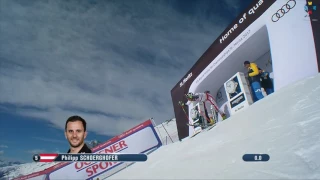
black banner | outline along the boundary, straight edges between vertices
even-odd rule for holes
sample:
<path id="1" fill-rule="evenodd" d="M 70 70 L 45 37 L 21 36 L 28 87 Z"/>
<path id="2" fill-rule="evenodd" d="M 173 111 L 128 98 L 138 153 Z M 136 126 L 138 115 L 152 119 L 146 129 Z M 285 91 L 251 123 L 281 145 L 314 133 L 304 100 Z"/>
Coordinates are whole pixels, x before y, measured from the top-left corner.
<path id="1" fill-rule="evenodd" d="M 320 72 L 320 8 L 320 1 L 318 0 L 306 0 L 305 10 L 308 12 L 306 12 L 310 18 L 311 23 L 312 27 L 314 40 L 315 44 L 316 51 L 318 64 L 318 72 Z"/>
<path id="2" fill-rule="evenodd" d="M 245 97 L 243 92 L 241 95 L 240 95 L 235 99 L 230 102 L 231 109 L 232 108 L 233 108 L 240 104 L 241 103 L 245 101 Z"/>

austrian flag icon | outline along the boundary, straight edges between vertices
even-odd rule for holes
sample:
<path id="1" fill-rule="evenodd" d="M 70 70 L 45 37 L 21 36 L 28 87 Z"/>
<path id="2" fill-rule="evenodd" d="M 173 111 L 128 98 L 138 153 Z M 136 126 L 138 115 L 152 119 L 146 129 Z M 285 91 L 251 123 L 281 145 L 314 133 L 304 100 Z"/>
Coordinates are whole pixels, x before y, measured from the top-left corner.
<path id="1" fill-rule="evenodd" d="M 40 153 L 38 162 L 53 162 L 58 156 L 58 154 L 41 154 Z"/>

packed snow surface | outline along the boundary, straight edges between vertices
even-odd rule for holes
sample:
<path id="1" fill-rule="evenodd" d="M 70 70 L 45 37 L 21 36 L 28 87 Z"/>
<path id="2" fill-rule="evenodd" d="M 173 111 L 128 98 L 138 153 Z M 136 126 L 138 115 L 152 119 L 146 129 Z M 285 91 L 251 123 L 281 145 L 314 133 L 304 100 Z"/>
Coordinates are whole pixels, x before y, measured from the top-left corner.
<path id="1" fill-rule="evenodd" d="M 320 81 L 320 74 L 315 77 L 309 78 L 294 84 L 279 91 L 254 104 L 248 109 L 237 114 L 224 121 L 219 123 L 216 127 L 209 131 L 199 134 L 193 138 L 184 140 L 161 148 L 148 156 L 147 162 L 140 162 L 108 178 L 109 179 L 224 179 L 228 178 L 239 179 L 288 179 L 320 179 Z M 269 154 L 270 158 L 269 162 L 244 162 L 241 157 L 248 153 L 258 153 Z"/>
<path id="2" fill-rule="evenodd" d="M 175 142 L 177 139 L 175 119 L 162 125 L 158 125 L 156 129 L 163 143 L 168 145 L 163 146 L 148 156 L 148 162 L 138 162 L 131 166 L 108 178 L 109 179 L 228 179 L 316 179 L 320 179 L 320 74 L 304 80 L 282 89 L 260 101 L 254 104 L 244 111 L 241 112 L 220 123 L 211 130 L 200 134 L 191 139 L 187 138 L 180 142 Z M 9 179 L 39 171 L 54 165 L 54 163 L 41 164 L 37 163 L 28 163 L 26 164 L 9 166 L 0 168 L 0 176 L 2 172 L 5 176 L 0 179 Z M 269 154 L 270 158 L 269 162 L 244 162 L 241 157 L 247 153 L 256 153 Z M 175 143 L 168 139 L 169 135 Z"/>

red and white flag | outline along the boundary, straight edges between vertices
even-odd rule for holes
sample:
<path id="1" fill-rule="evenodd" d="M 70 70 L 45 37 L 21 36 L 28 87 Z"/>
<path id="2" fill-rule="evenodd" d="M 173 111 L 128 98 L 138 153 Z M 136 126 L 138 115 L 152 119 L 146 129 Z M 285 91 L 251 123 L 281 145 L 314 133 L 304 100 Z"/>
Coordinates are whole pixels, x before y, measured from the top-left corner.
<path id="1" fill-rule="evenodd" d="M 58 155 L 59 154 L 40 154 L 40 161 L 38 162 L 53 162 L 54 160 Z"/>

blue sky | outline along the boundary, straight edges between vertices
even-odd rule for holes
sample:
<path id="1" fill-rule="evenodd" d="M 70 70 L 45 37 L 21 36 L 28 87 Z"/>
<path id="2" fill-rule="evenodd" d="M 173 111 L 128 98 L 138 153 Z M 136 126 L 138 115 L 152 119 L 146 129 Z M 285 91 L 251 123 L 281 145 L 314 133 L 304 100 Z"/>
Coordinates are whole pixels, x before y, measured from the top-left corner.
<path id="1" fill-rule="evenodd" d="M 63 134 L 64 123 L 69 116 L 76 114 L 82 116 L 87 120 L 89 133 L 87 140 L 96 139 L 104 141 L 151 117 L 158 123 L 174 117 L 170 91 L 175 84 L 179 81 L 210 45 L 231 22 L 251 1 L 235 0 L 168 0 L 100 1 L 96 0 L 80 1 L 40 1 L 36 0 L 28 1 L 2 0 L 0 8 L 0 25 L 1 29 L 0 44 L 0 158 L 30 161 L 34 152 L 64 152 L 69 148 Z"/>

